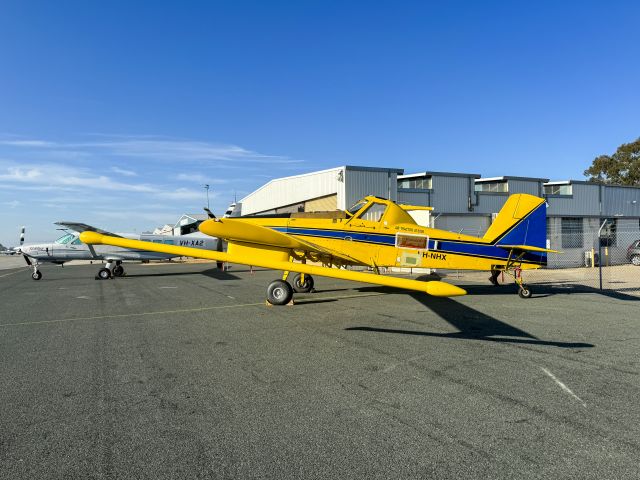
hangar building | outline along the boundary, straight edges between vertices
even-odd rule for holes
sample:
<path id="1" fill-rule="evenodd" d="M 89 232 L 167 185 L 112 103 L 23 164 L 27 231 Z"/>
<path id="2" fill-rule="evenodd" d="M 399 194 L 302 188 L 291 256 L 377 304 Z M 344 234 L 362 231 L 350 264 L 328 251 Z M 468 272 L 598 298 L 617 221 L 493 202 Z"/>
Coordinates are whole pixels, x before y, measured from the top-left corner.
<path id="1" fill-rule="evenodd" d="M 397 201 L 397 176 L 403 173 L 403 169 L 346 166 L 272 180 L 241 200 L 241 215 L 326 211 L 338 209 L 345 210 L 366 195 L 375 195 Z"/>
<path id="2" fill-rule="evenodd" d="M 640 188 L 597 184 L 578 180 L 551 181 L 547 178 L 508 176 L 482 178 L 480 174 L 427 171 L 405 175 L 403 169 L 350 166 L 343 166 L 326 170 L 272 180 L 254 192 L 243 198 L 237 207 L 242 215 L 347 209 L 365 195 L 374 195 L 391 199 L 400 203 L 434 207 L 430 217 L 418 223 L 442 229 L 480 236 L 487 230 L 509 195 L 515 193 L 527 193 L 546 198 L 548 205 L 547 237 L 550 248 L 561 250 L 563 255 L 550 254 L 549 266 L 581 266 L 585 264 L 585 255 L 589 254 L 601 244 L 606 248 L 611 263 L 624 263 L 628 244 L 635 239 L 640 239 Z M 602 232 L 598 241 L 597 233 L 602 225 Z"/>

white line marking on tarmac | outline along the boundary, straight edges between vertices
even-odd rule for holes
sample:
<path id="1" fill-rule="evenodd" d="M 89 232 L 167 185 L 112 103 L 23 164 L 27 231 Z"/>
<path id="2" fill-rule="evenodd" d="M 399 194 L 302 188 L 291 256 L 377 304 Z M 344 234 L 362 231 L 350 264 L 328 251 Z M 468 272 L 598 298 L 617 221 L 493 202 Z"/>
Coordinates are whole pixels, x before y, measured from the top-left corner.
<path id="1" fill-rule="evenodd" d="M 158 288 L 165 289 L 175 289 L 179 287 L 176 286 L 162 286 Z"/>
<path id="2" fill-rule="evenodd" d="M 1 275 L 0 274 L 0 278 L 6 277 L 22 271 L 24 270 L 21 269 L 19 270 L 9 273 Z"/>
<path id="3" fill-rule="evenodd" d="M 135 317 L 140 316 L 163 315 L 181 313 L 191 313 L 209 311 L 223 309 L 229 309 L 260 306 L 264 306 L 264 302 L 258 303 L 251 303 L 227 305 L 219 305 L 208 307 L 186 309 L 182 309 L 133 313 L 118 314 L 60 319 L 0 324 L 0 328 L 8 327 L 64 323 L 80 321 L 88 321 L 106 319 L 113 319 Z M 371 294 L 360 294 L 330 297 L 315 297 L 321 301 L 325 301 L 347 299 L 361 297 L 376 296 L 385 295 L 382 293 L 373 293 Z M 301 302 L 303 305 L 305 302 Z"/>
<path id="4" fill-rule="evenodd" d="M 90 297 L 86 296 L 79 296 L 75 298 L 79 299 L 90 299 Z"/>
<path id="5" fill-rule="evenodd" d="M 587 407 L 586 403 L 562 382 L 551 372 L 547 368 L 541 367 L 542 371 L 550 377 L 557 385 L 561 387 L 561 389 L 570 395 L 575 399 L 581 403 L 585 408 Z"/>

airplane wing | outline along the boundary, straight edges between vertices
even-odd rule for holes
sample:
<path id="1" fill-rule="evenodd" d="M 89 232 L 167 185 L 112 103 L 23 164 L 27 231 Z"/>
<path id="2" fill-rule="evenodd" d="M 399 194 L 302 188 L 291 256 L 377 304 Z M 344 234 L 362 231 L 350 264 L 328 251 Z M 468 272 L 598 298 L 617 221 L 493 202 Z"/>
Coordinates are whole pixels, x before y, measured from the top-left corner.
<path id="1" fill-rule="evenodd" d="M 56 225 L 59 225 L 74 231 L 81 233 L 85 231 L 89 231 L 111 236 L 116 237 L 122 237 L 118 235 L 83 223 L 73 222 L 68 222 L 62 221 L 60 222 L 55 222 Z"/>
<path id="2" fill-rule="evenodd" d="M 200 227 L 202 232 L 213 237 L 222 238 L 228 241 L 240 242 L 265 246 L 269 246 L 313 252 L 342 259 L 352 263 L 360 263 L 359 261 L 343 253 L 320 246 L 306 240 L 262 226 L 253 224 L 246 222 L 226 218 L 224 219 L 204 222 Z"/>
<path id="3" fill-rule="evenodd" d="M 242 254 L 230 254 L 226 252 L 222 252 L 148 242 L 104 235 L 96 232 L 86 231 L 80 234 L 81 241 L 89 245 L 96 244 L 101 244 L 152 251 L 171 254 L 177 256 L 187 256 L 248 265 L 277 270 L 281 270 L 348 280 L 424 292 L 434 296 L 445 297 L 465 295 L 466 291 L 454 285 L 439 281 L 422 281 L 347 270 L 292 262 L 283 259 L 289 256 L 282 248 L 270 250 L 268 248 L 248 247 L 242 249 Z M 284 235 L 287 241 L 297 240 Z M 273 241 L 279 237 L 275 236 L 268 241 Z"/>

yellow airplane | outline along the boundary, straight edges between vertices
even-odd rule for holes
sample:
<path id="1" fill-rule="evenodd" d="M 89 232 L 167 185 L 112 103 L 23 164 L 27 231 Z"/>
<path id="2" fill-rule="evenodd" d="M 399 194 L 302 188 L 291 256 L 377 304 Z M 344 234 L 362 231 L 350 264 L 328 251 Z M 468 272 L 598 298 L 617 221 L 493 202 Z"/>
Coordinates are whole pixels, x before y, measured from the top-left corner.
<path id="1" fill-rule="evenodd" d="M 291 303 L 294 292 L 310 292 L 314 287 L 313 275 L 330 277 L 424 292 L 436 296 L 447 297 L 467 294 L 463 288 L 440 281 L 423 281 L 380 274 L 381 267 L 401 267 L 492 271 L 491 282 L 497 285 L 497 277 L 502 271 L 513 276 L 519 287 L 519 295 L 523 298 L 531 297 L 531 290 L 522 283 L 518 270 L 538 268 L 546 265 L 547 253 L 553 251 L 546 249 L 546 203 L 544 199 L 525 194 L 515 194 L 510 196 L 484 237 L 477 237 L 420 226 L 412 218 L 408 211 L 432 208 L 398 204 L 389 200 L 369 195 L 346 211 L 301 213 L 270 216 L 249 216 L 234 218 L 211 218 L 200 225 L 199 230 L 208 235 L 225 239 L 229 245 L 226 253 L 120 238 L 89 231 L 82 232 L 80 239 L 87 244 L 102 244 L 255 266 L 284 271 L 283 277 L 270 283 L 267 289 L 267 301 L 275 306 Z M 372 273 L 348 270 L 349 265 L 371 267 Z M 290 272 L 297 272 L 291 284 L 287 282 Z"/>

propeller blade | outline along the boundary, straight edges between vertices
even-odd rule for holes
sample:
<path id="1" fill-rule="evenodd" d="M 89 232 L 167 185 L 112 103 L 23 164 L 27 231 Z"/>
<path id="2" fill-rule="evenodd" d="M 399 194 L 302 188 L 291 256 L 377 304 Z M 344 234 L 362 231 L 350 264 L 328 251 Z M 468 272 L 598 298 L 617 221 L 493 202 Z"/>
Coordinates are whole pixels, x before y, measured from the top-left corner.
<path id="1" fill-rule="evenodd" d="M 24 242 L 25 236 L 25 226 L 22 226 L 21 230 L 20 239 L 20 246 L 22 246 Z"/>
<path id="2" fill-rule="evenodd" d="M 32 264 L 29 258 L 26 254 L 23 254 L 23 257 L 25 261 L 28 266 L 32 266 Z"/>
<path id="3" fill-rule="evenodd" d="M 204 207 L 204 210 L 207 214 L 210 219 L 216 219 L 216 216 L 212 213 L 210 209 L 206 207 Z"/>

